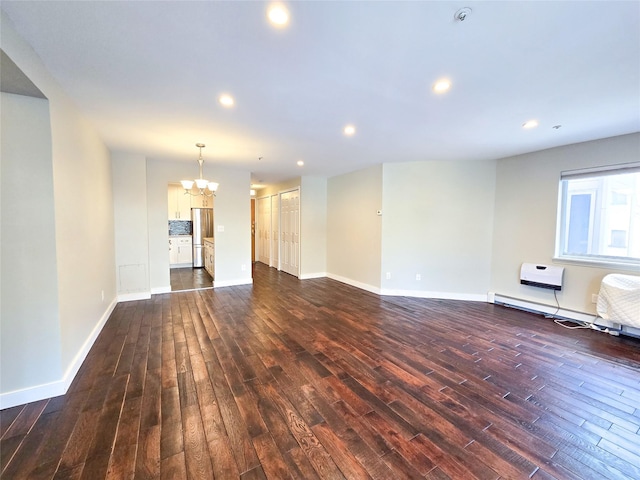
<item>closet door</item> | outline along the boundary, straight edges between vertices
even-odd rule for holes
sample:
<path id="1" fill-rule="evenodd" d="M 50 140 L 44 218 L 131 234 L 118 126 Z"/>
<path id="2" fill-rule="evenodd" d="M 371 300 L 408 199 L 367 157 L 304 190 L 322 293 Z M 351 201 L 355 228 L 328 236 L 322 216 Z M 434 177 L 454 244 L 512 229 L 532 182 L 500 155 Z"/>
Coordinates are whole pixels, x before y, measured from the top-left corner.
<path id="1" fill-rule="evenodd" d="M 280 242 L 278 241 L 279 237 L 280 219 L 280 211 L 279 207 L 280 201 L 279 195 L 273 195 L 271 198 L 271 237 L 272 241 L 270 246 L 271 252 L 271 261 L 270 266 L 280 269 L 279 256 Z"/>
<path id="2" fill-rule="evenodd" d="M 285 272 L 299 277 L 299 247 L 300 227 L 299 223 L 300 205 L 300 200 L 299 189 L 280 194 L 281 221 L 280 228 L 280 233 L 281 245 L 280 252 L 281 256 L 280 260 L 281 268 Z"/>
<path id="3" fill-rule="evenodd" d="M 256 238 L 258 250 L 258 261 L 270 266 L 271 238 L 271 201 L 270 197 L 259 198 L 257 202 L 257 220 L 258 218 L 257 227 Z"/>

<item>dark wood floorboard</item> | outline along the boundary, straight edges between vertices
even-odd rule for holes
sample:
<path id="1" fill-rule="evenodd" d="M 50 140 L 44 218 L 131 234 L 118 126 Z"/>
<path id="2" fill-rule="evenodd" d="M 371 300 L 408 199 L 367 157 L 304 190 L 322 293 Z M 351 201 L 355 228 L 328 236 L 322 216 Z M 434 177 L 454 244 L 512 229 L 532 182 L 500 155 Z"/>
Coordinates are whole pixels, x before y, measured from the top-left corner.
<path id="1" fill-rule="evenodd" d="M 209 288 L 213 288 L 213 279 L 209 273 L 203 268 L 181 267 L 183 268 L 170 268 L 170 284 L 172 292 L 179 291 L 184 291 Z"/>
<path id="2" fill-rule="evenodd" d="M 156 295 L 150 300 L 118 304 L 87 357 L 66 395 L 0 411 L 0 462 L 2 479 L 314 479 L 549 479 L 640 479 L 640 339 L 611 336 L 590 330 L 567 330 L 540 316 L 495 305 L 480 303 L 377 296 L 329 279 L 301 280 L 257 264 L 254 273 L 254 285 Z"/>

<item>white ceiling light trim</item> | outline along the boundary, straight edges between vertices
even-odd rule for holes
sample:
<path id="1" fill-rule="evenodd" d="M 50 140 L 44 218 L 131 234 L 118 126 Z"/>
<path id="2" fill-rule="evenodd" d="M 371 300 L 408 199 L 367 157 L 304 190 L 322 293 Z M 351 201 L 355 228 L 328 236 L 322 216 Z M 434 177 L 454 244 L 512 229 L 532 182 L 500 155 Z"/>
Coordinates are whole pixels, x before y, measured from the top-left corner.
<path id="1" fill-rule="evenodd" d="M 290 17 L 289 12 L 286 7 L 282 4 L 275 4 L 269 7 L 267 15 L 270 21 L 274 26 L 278 27 L 282 27 L 286 26 L 289 22 Z"/>
<path id="2" fill-rule="evenodd" d="M 231 95 L 227 94 L 221 94 L 219 97 L 219 103 L 225 107 L 229 108 L 233 106 L 234 106 L 235 102 L 234 99 Z"/>
<path id="3" fill-rule="evenodd" d="M 350 124 L 345 126 L 343 131 L 345 135 L 349 136 L 353 136 L 355 134 L 356 130 L 354 125 L 353 125 Z"/>
<path id="4" fill-rule="evenodd" d="M 436 81 L 432 87 L 434 92 L 439 94 L 448 91 L 451 87 L 451 81 L 447 79 L 441 79 L 437 81 Z"/>
<path id="5" fill-rule="evenodd" d="M 522 127 L 526 129 L 531 129 L 536 127 L 540 124 L 539 123 L 537 120 L 533 119 L 531 119 L 522 124 Z"/>

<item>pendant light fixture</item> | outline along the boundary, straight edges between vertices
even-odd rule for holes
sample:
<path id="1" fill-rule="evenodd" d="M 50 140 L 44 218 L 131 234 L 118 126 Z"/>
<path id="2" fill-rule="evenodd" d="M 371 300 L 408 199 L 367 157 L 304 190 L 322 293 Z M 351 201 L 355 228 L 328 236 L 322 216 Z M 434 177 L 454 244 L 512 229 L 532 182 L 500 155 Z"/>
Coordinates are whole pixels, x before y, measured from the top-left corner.
<path id="1" fill-rule="evenodd" d="M 182 180 L 181 183 L 186 193 L 195 196 L 206 196 L 208 197 L 215 196 L 219 184 L 215 182 L 210 182 L 203 178 L 203 165 L 204 161 L 202 157 L 202 149 L 206 145 L 198 142 L 196 146 L 199 150 L 198 165 L 199 163 L 199 177 L 194 180 Z M 191 192 L 194 182 L 199 191 L 198 193 Z"/>

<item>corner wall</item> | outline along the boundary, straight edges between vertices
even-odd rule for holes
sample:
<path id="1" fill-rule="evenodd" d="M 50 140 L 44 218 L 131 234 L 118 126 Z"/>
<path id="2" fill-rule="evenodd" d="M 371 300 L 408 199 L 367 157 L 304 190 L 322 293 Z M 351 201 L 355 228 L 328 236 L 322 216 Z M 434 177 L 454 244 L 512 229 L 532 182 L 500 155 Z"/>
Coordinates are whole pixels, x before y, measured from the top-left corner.
<path id="1" fill-rule="evenodd" d="M 302 176 L 301 181 L 301 221 L 300 226 L 301 230 L 300 279 L 322 277 L 327 275 L 327 178 Z"/>
<path id="2" fill-rule="evenodd" d="M 632 134 L 566 146 L 499 160 L 497 165 L 495 221 L 490 289 L 497 294 L 550 306 L 555 310 L 556 304 L 552 291 L 519 284 L 520 267 L 523 262 L 559 265 L 565 268 L 563 289 L 556 294 L 561 308 L 596 316 L 595 305 L 591 303 L 591 294 L 598 293 L 601 280 L 606 274 L 618 272 L 615 268 L 605 268 L 554 261 L 559 180 L 561 171 L 633 162 L 640 158 L 640 133 Z"/>
<path id="3" fill-rule="evenodd" d="M 0 395 L 2 408 L 21 402 L 23 396 L 11 393 L 23 391 L 27 399 L 29 389 L 58 383 L 63 375 L 61 360 L 61 339 L 57 275 L 51 134 L 48 100 L 0 93 L 0 206 L 2 223 L 0 233 Z M 43 394 L 49 389 L 45 387 L 40 390 Z"/>
<path id="4" fill-rule="evenodd" d="M 149 247 L 147 213 L 147 197 L 146 158 L 142 155 L 136 154 L 114 153 L 112 157 L 112 172 L 114 205 L 116 264 L 116 274 L 118 301 L 123 301 L 150 298 L 149 277 Z"/>
<path id="5" fill-rule="evenodd" d="M 361 170 L 330 178 L 327 184 L 327 272 L 329 277 L 376 293 L 380 292 L 382 218 L 375 213 L 382 208 L 383 168 L 381 164 Z"/>
<path id="6" fill-rule="evenodd" d="M 19 385 L 3 385 L 0 400 L 2 407 L 57 395 L 65 392 L 115 305 L 116 298 L 114 265 L 115 261 L 113 209 L 109 153 L 93 127 L 79 112 L 45 67 L 35 52 L 17 33 L 6 15 L 1 11 L 1 48 L 49 100 L 49 116 L 51 135 L 51 154 L 49 159 L 52 168 L 55 241 L 45 240 L 55 252 L 57 271 L 56 281 L 58 304 L 57 312 L 51 305 L 47 310 L 47 322 L 55 322 L 58 314 L 59 339 L 54 336 L 49 340 L 58 343 L 59 357 L 43 359 L 39 366 L 59 365 L 62 372 L 53 382 L 42 385 L 38 376 L 26 372 L 20 379 Z M 16 348 L 29 349 L 29 340 L 3 337 L 3 341 L 14 342 Z M 27 190 L 23 195 L 25 203 L 32 200 Z M 19 264 L 21 269 L 30 268 L 27 262 Z M 31 172 L 32 165 L 24 164 L 24 170 Z M 5 219 L 3 215 L 2 222 L 4 229 Z"/>
<path id="7" fill-rule="evenodd" d="M 443 161 L 439 162 L 414 162 L 385 164 L 383 170 L 382 263 L 382 294 L 485 301 L 489 285 L 491 258 L 496 161 Z"/>

